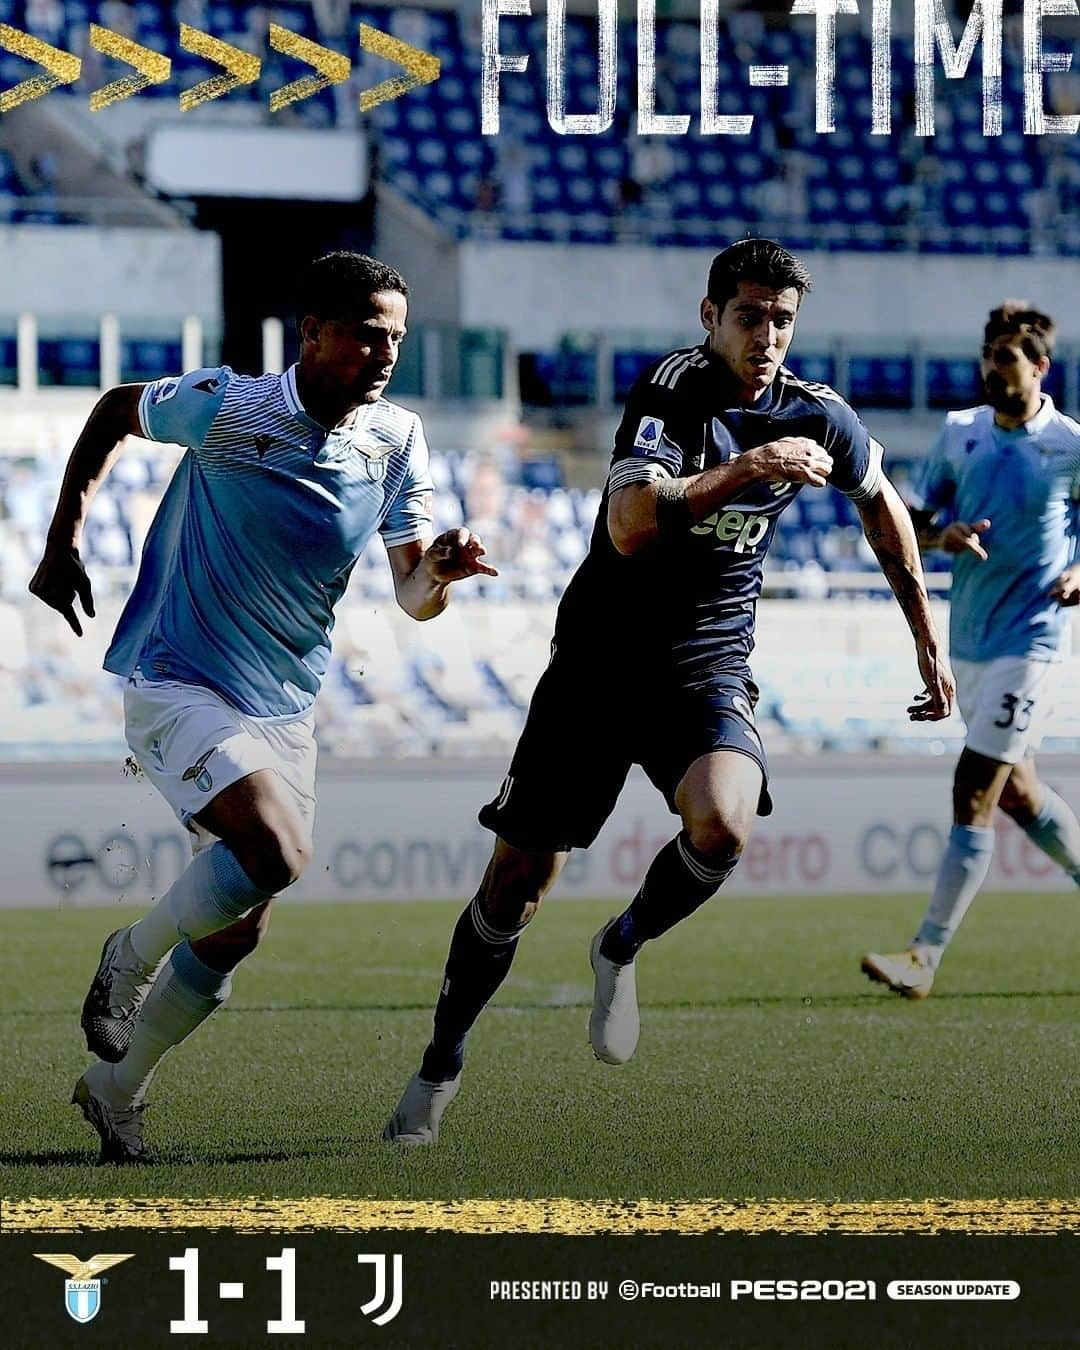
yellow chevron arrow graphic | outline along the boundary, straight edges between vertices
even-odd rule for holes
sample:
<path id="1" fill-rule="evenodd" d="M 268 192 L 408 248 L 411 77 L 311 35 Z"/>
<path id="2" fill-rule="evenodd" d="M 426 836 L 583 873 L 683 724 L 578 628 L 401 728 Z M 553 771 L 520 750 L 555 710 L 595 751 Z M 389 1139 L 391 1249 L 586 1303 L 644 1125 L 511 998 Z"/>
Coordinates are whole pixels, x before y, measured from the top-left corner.
<path id="1" fill-rule="evenodd" d="M 271 93 L 270 112 L 276 112 L 292 103 L 306 99 L 331 85 L 347 80 L 351 73 L 351 62 L 347 57 L 273 23 L 269 24 L 270 43 L 273 49 L 293 57 L 314 67 L 319 74 L 304 76 Z"/>
<path id="2" fill-rule="evenodd" d="M 78 79 L 81 71 L 81 59 L 59 49 L 34 36 L 22 32 L 5 23 L 0 23 L 0 47 L 29 61 L 43 66 L 50 74 L 31 77 L 0 93 L 0 113 L 5 113 L 25 103 L 40 97 L 58 87 L 73 83 Z"/>
<path id="3" fill-rule="evenodd" d="M 93 92 L 90 97 L 90 109 L 95 112 L 129 97 L 152 85 L 167 82 L 171 73 L 171 59 L 115 32 L 91 22 L 90 27 L 90 44 L 96 51 L 134 67 L 140 74 L 122 77 Z"/>
<path id="4" fill-rule="evenodd" d="M 360 92 L 359 110 L 366 113 L 378 105 L 404 95 L 418 86 L 435 82 L 439 78 L 441 70 L 440 59 L 412 45 L 362 23 L 359 28 L 361 49 L 401 65 L 407 74 L 387 79 L 370 89 Z"/>
<path id="5" fill-rule="evenodd" d="M 188 111 L 204 103 L 220 97 L 245 84 L 251 83 L 258 79 L 261 69 L 260 58 L 181 22 L 180 29 L 180 45 L 182 49 L 194 53 L 215 64 L 221 65 L 229 73 L 212 77 L 181 93 L 180 106 L 182 111 Z"/>

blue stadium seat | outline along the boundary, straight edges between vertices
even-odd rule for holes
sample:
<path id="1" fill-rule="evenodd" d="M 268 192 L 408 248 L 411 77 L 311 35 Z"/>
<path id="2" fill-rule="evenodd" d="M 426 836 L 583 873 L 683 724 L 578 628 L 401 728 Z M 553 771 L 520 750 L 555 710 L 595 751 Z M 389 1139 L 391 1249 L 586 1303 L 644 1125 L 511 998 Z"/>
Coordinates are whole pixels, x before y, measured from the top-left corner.
<path id="1" fill-rule="evenodd" d="M 0 335 L 0 384 L 7 385 L 14 385 L 17 380 L 17 344 L 14 336 L 5 335 Z"/>
<path id="2" fill-rule="evenodd" d="M 894 154 L 890 153 L 876 155 L 870 162 L 870 174 L 878 182 L 884 185 L 888 185 L 900 181 L 901 175 L 901 166 Z"/>
<path id="3" fill-rule="evenodd" d="M 22 183 L 6 150 L 0 148 L 0 192 L 12 195 L 18 195 L 23 192 Z"/>
<path id="4" fill-rule="evenodd" d="M 803 351 L 789 353 L 784 363 L 800 378 L 832 386 L 835 381 L 835 361 L 830 355 Z"/>
<path id="5" fill-rule="evenodd" d="M 937 409 L 952 409 L 973 405 L 981 401 L 981 385 L 978 362 L 973 358 L 941 358 L 929 356 L 926 363 L 927 379 L 927 402 L 929 407 Z"/>
<path id="6" fill-rule="evenodd" d="M 840 200 L 838 192 L 830 186 L 816 184 L 811 187 L 810 194 L 810 217 L 812 221 L 827 222 L 835 219 L 839 208 Z"/>
<path id="7" fill-rule="evenodd" d="M 563 486 L 563 479 L 561 463 L 557 456 L 535 456 L 522 461 L 520 465 L 521 486 L 531 489 L 540 489 L 548 493 Z"/>
<path id="8" fill-rule="evenodd" d="M 541 396 L 546 391 L 548 404 L 568 406 L 583 406 L 593 401 L 596 381 L 596 359 L 593 351 L 567 345 L 558 351 L 522 354 L 523 375 L 530 390 L 534 387 Z M 542 405 L 546 400 L 540 396 L 536 401 Z"/>
<path id="9" fill-rule="evenodd" d="M 865 166 L 861 156 L 853 154 L 848 154 L 839 157 L 836 166 L 837 172 L 842 179 L 851 182 L 862 182 L 865 176 Z"/>
<path id="10" fill-rule="evenodd" d="M 1063 362 L 1052 362 L 1049 372 L 1043 381 L 1042 387 L 1053 399 L 1056 406 L 1062 407 L 1065 397 L 1065 378 L 1066 370 Z"/>
<path id="11" fill-rule="evenodd" d="M 99 384 L 100 374 L 99 344 L 97 339 L 83 338 L 42 338 L 39 342 L 39 384 L 51 386 L 70 386 L 95 387 Z"/>
<path id="12" fill-rule="evenodd" d="M 729 184 L 721 180 L 711 180 L 705 186 L 705 193 L 706 209 L 711 208 L 722 210 L 730 209 L 735 203 L 736 197 L 735 191 Z"/>
<path id="13" fill-rule="evenodd" d="M 657 357 L 658 353 L 635 351 L 615 351 L 613 355 L 613 377 L 616 400 L 621 402 L 627 397 L 633 384 L 638 377 Z"/>
<path id="14" fill-rule="evenodd" d="M 182 367 L 181 342 L 155 339 L 123 338 L 121 344 L 121 379 L 126 382 L 146 381 L 165 375 L 179 372 Z"/>
<path id="15" fill-rule="evenodd" d="M 856 407 L 879 408 L 909 408 L 913 403 L 913 371 L 911 357 L 877 357 L 853 356 L 849 362 L 849 389 L 851 401 Z"/>

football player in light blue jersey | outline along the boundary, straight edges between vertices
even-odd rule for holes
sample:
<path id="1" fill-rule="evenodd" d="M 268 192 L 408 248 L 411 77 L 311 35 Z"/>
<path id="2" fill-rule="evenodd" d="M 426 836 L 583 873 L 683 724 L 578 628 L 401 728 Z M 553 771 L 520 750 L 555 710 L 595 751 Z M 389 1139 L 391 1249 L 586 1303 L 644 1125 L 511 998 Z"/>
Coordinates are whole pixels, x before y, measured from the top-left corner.
<path id="1" fill-rule="evenodd" d="M 90 1051 L 100 1058 L 76 1084 L 74 1100 L 100 1135 L 103 1161 L 136 1161 L 144 1155 L 141 1109 L 161 1056 L 195 1030 L 228 996 L 234 966 L 254 949 L 266 929 L 272 898 L 298 878 L 311 856 L 316 754 L 312 707 L 329 659 L 333 610 L 366 543 L 379 530 L 387 549 L 399 606 L 419 621 L 441 613 L 453 582 L 479 573 L 494 575 L 478 537 L 461 528 L 432 539 L 432 489 L 420 419 L 383 398 L 405 334 L 408 287 L 398 272 L 363 254 L 334 253 L 312 262 L 301 279 L 298 298 L 300 361 L 283 375 L 238 376 L 226 366 L 109 390 L 95 407 L 70 458 L 42 560 L 29 588 L 81 634 L 75 599 L 93 617 L 92 588 L 77 551 L 91 501 L 129 434 L 187 447 L 147 536 L 136 583 L 105 659 L 106 668 L 125 677 L 125 735 L 141 767 L 193 835 L 193 862 L 147 915 L 109 936 L 83 1008 L 82 1024 Z"/>
<path id="2" fill-rule="evenodd" d="M 1052 707 L 1054 680 L 1069 649 L 1070 623 L 1066 608 L 1080 602 L 1078 507 L 1080 503 L 1080 425 L 1058 412 L 1040 386 L 1050 366 L 1054 323 L 1027 302 L 1008 301 L 990 314 L 985 330 L 981 366 L 988 405 L 951 414 L 927 461 L 914 511 L 922 545 L 954 554 L 950 644 L 959 704 L 968 732 L 954 780 L 954 822 L 929 906 L 909 950 L 894 954 L 867 953 L 862 962 L 863 972 L 909 998 L 925 998 L 930 992 L 941 957 L 988 873 L 994 844 L 993 817 L 998 805 L 1080 885 L 1080 826 L 1071 808 L 1038 778 L 1033 757 Z"/>

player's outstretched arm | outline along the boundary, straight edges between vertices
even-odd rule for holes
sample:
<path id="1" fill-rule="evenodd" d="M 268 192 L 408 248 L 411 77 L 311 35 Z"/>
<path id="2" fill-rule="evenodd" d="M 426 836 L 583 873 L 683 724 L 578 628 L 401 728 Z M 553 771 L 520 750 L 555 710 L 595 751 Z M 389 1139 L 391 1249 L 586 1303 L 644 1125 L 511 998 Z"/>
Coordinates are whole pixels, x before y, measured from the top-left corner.
<path id="1" fill-rule="evenodd" d="M 498 576 L 497 570 L 481 560 L 487 552 L 479 537 L 463 527 L 446 531 L 433 541 L 421 540 L 389 548 L 388 554 L 393 574 L 397 603 L 411 617 L 419 621 L 425 621 L 441 613 L 449 601 L 449 587 L 454 582 L 475 575 Z"/>
<path id="2" fill-rule="evenodd" d="M 29 584 L 30 593 L 61 613 L 76 634 L 82 636 L 82 627 L 73 605 L 77 596 L 87 617 L 94 617 L 92 588 L 79 554 L 82 532 L 94 497 L 120 452 L 127 434 L 142 434 L 137 411 L 144 385 L 126 385 L 111 389 L 103 395 L 91 413 L 75 445 L 67 465 L 59 497 L 47 535 L 42 558 Z"/>
<path id="3" fill-rule="evenodd" d="M 924 682 L 924 689 L 907 711 L 913 721 L 940 720 L 948 716 L 952 709 L 955 686 L 946 658 L 940 649 L 925 584 L 916 534 L 910 515 L 896 490 L 887 478 L 883 478 L 881 490 L 874 496 L 857 504 L 867 540 L 877 557 L 914 637 L 920 674 Z"/>

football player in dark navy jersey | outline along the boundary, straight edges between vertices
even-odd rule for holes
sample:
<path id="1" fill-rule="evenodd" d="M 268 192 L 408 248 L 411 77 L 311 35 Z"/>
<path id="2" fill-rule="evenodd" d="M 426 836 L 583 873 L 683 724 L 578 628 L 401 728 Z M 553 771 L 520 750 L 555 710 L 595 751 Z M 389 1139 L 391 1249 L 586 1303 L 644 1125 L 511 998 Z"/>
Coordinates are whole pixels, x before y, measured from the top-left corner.
<path id="1" fill-rule="evenodd" d="M 757 692 L 748 667 L 764 558 L 781 513 L 804 487 L 835 486 L 851 498 L 913 634 L 923 690 L 908 711 L 913 720 L 940 720 L 951 712 L 954 685 L 931 618 L 911 517 L 883 472 L 881 449 L 849 406 L 829 387 L 800 380 L 782 365 L 810 279 L 801 261 L 771 241 L 747 238 L 714 258 L 700 314 L 706 341 L 668 354 L 636 382 L 617 433 L 614 454 L 589 552 L 560 603 L 550 664 L 538 684 L 508 776 L 479 819 L 498 836 L 482 885 L 455 928 L 429 1046 L 383 1135 L 406 1146 L 436 1142 L 441 1115 L 459 1088 L 467 1032 L 510 968 L 518 938 L 574 847 L 590 845 L 613 808 L 631 764 L 639 763 L 684 827 L 656 856 L 630 906 L 595 934 L 590 951 L 596 989 L 588 1033 L 598 1059 L 622 1064 L 635 1052 L 639 1029 L 633 962 L 643 944 L 667 931 L 711 897 L 734 869 L 757 815 L 771 811 L 766 756 L 753 718 Z"/>
<path id="2" fill-rule="evenodd" d="M 851 408 L 828 387 L 800 380 L 782 366 L 751 404 L 733 404 L 733 385 L 707 343 L 672 353 L 645 372 L 632 390 L 616 438 L 612 464 L 587 558 L 571 582 L 558 611 L 561 633 L 611 642 L 652 643 L 683 677 L 694 678 L 716 668 L 742 670 L 753 645 L 754 606 L 761 589 L 764 560 L 779 518 L 810 477 L 785 478 L 782 463 L 774 480 L 762 480 L 757 460 L 738 466 L 741 456 L 775 440 L 800 438 L 822 448 L 833 463 L 815 461 L 817 474 L 858 502 L 874 497 L 882 484 L 881 450 Z M 734 489 L 680 532 L 657 541 L 639 540 L 640 523 L 631 520 L 628 537 L 613 538 L 607 519 L 614 498 L 620 515 L 637 494 L 620 494 L 626 487 L 686 479 L 723 465 Z M 733 306 L 737 315 L 758 313 L 754 301 Z"/>

